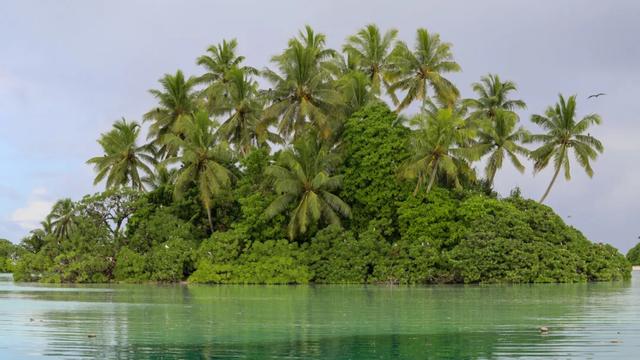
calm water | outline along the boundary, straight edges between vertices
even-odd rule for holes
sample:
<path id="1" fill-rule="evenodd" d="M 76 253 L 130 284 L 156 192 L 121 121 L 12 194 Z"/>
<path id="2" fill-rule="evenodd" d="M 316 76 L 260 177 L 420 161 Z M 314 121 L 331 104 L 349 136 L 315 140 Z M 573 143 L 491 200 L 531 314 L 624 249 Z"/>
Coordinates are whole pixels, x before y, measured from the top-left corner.
<path id="1" fill-rule="evenodd" d="M 167 359 L 234 358 L 269 359 L 334 359 L 529 358 L 640 358 L 640 272 L 635 272 L 633 280 L 626 283 L 562 285 L 396 287 L 358 286 L 275 287 L 253 286 L 55 286 L 12 283 L 8 276 L 0 274 L 0 359 L 65 358 Z M 547 336 L 536 331 L 539 325 L 547 325 L 551 331 Z"/>

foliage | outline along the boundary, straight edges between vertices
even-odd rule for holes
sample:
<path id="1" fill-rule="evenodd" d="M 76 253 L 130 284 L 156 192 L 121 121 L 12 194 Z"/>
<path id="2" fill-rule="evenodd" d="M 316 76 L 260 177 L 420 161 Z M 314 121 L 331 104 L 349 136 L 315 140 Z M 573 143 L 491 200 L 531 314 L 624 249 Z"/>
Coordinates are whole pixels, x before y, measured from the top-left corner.
<path id="1" fill-rule="evenodd" d="M 637 265 L 636 266 L 640 265 L 640 243 L 639 243 L 634 246 L 634 247 L 630 249 L 626 256 L 628 261 L 633 265 Z"/>
<path id="2" fill-rule="evenodd" d="M 94 181 L 94 185 L 106 178 L 106 187 L 130 186 L 141 190 L 143 187 L 142 177 L 140 175 L 140 170 L 147 174 L 151 174 L 152 171 L 144 161 L 150 162 L 154 162 L 154 158 L 149 153 L 150 147 L 147 145 L 139 146 L 136 144 L 140 131 L 140 126 L 135 122 L 127 123 L 124 118 L 114 123 L 112 131 L 102 134 L 98 142 L 103 149 L 104 155 L 92 158 L 87 161 L 88 164 L 93 164 L 97 173 L 96 177 Z"/>
<path id="3" fill-rule="evenodd" d="M 12 272 L 16 261 L 21 253 L 20 248 L 15 245 L 8 240 L 4 239 L 0 239 L 0 273 Z"/>
<path id="4" fill-rule="evenodd" d="M 406 196 L 405 186 L 398 179 L 397 174 L 400 166 L 408 157 L 407 147 L 408 129 L 395 125 L 397 117 L 385 104 L 377 103 L 368 106 L 356 113 L 346 122 L 343 137 L 343 155 L 344 159 L 340 170 L 344 175 L 343 187 L 339 196 L 351 205 L 353 215 L 351 221 L 351 226 L 359 231 L 366 229 L 370 220 L 378 222 L 384 229 L 385 235 L 390 235 L 393 231 L 396 214 L 396 202 L 403 200 Z"/>
<path id="5" fill-rule="evenodd" d="M 274 189 L 278 196 L 267 208 L 264 213 L 267 218 L 271 218 L 292 207 L 288 228 L 288 235 L 292 239 L 305 234 L 309 230 L 318 226 L 320 219 L 328 224 L 340 225 L 339 215 L 349 218 L 351 214 L 350 207 L 334 193 L 342 186 L 342 176 L 333 174 L 337 157 L 327 148 L 322 146 L 314 135 L 308 135 L 295 142 L 293 148 L 285 150 L 279 154 L 276 164 L 267 167 L 265 174 L 274 178 Z"/>
<path id="6" fill-rule="evenodd" d="M 348 38 L 341 53 L 328 47 L 326 36 L 306 26 L 272 62 L 275 68 L 259 72 L 246 64 L 234 39 L 211 47 L 197 61 L 206 73 L 189 77 L 179 70 L 160 79 L 160 89 L 150 91 L 158 103 L 143 116 L 148 128 L 122 120 L 99 138 L 104 153 L 88 161 L 96 166 L 96 181 L 106 180 L 107 190 L 78 200 L 63 199 L 54 204 L 50 214 L 16 246 L 0 240 L 0 271 L 13 271 L 16 281 L 92 283 L 97 282 L 179 282 L 230 284 L 376 283 L 424 284 L 433 283 L 509 283 L 611 281 L 630 277 L 630 263 L 610 245 L 592 244 L 577 230 L 565 224 L 550 208 L 522 198 L 516 189 L 509 198 L 501 199 L 490 188 L 506 157 L 521 171 L 525 155 L 533 158 L 535 173 L 554 161 L 555 173 L 544 200 L 562 167 L 569 178 L 569 150 L 591 177 L 591 163 L 604 146 L 586 131 L 601 120 L 595 113 L 576 121 L 576 98 L 561 99 L 543 115 L 531 118 L 547 132 L 531 136 L 519 123 L 518 111 L 526 104 L 514 98 L 515 84 L 490 73 L 472 86 L 477 98 L 461 100 L 456 87 L 446 76 L 460 70 L 449 45 L 435 33 L 419 28 L 413 49 L 397 39 L 397 30 L 382 31 L 372 23 Z M 419 115 L 410 117 L 399 113 L 417 101 L 421 104 Z M 479 181 L 474 164 L 486 156 L 485 178 Z M 530 141 L 543 142 L 534 152 L 521 145 Z M 148 143 L 138 144 L 139 133 L 149 132 Z M 631 251 L 628 259 L 638 263 L 640 250 Z M 259 76 L 273 87 L 261 90 Z M 389 97 L 396 111 L 391 111 L 385 102 Z"/>
<path id="7" fill-rule="evenodd" d="M 590 114 L 576 122 L 576 96 L 571 96 L 565 101 L 563 96 L 559 94 L 559 100 L 556 105 L 547 109 L 544 115 L 532 115 L 531 121 L 543 128 L 547 133 L 531 135 L 531 141 L 543 143 L 540 147 L 532 151 L 530 155 L 535 162 L 534 170 L 538 172 L 546 168 L 550 161 L 554 160 L 554 175 L 546 191 L 540 200 L 541 203 L 546 199 L 561 169 L 564 168 L 565 179 L 570 180 L 571 176 L 569 154 L 572 149 L 578 163 L 585 171 L 590 178 L 594 175 L 591 166 L 591 161 L 596 159 L 599 153 L 603 152 L 604 148 L 601 142 L 589 134 L 583 134 L 593 125 L 598 125 L 602 122 L 600 116 L 596 114 Z"/>

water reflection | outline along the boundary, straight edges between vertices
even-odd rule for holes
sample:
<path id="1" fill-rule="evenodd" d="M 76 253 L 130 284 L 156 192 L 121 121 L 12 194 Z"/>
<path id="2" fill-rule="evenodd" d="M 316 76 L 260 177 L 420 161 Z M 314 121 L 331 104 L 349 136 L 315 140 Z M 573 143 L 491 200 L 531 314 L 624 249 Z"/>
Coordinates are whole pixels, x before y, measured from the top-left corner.
<path id="1" fill-rule="evenodd" d="M 588 284 L 481 286 L 384 287 L 370 286 L 143 286 L 137 285 L 97 286 L 49 286 L 11 283 L 0 276 L 0 353 L 2 358 L 16 359 L 36 356 L 134 359 L 139 358 L 220 358 L 391 359 L 539 357 L 569 358 L 634 356 L 640 348 L 640 283 L 637 275 L 632 282 Z M 536 330 L 539 325 L 548 325 L 552 331 L 544 337 Z"/>

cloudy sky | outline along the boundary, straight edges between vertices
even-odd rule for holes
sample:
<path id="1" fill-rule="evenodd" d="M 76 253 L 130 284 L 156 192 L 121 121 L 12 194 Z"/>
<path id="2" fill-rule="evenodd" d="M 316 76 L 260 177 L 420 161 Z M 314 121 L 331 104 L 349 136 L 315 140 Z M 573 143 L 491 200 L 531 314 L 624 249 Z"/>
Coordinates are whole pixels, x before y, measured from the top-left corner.
<path id="1" fill-rule="evenodd" d="M 376 23 L 382 28 L 398 28 L 401 39 L 412 42 L 416 28 L 423 27 L 441 34 L 443 40 L 453 43 L 454 54 L 464 71 L 451 77 L 465 96 L 471 96 L 470 84 L 490 71 L 519 84 L 519 97 L 527 101 L 528 109 L 520 114 L 526 126 L 535 130 L 528 120 L 531 113 L 539 113 L 556 100 L 558 93 L 579 95 L 578 115 L 595 112 L 603 116 L 604 124 L 590 132 L 604 142 L 607 151 L 593 164 L 596 174 L 591 180 L 575 165 L 572 182 L 558 181 L 547 202 L 569 223 L 582 230 L 593 241 L 610 243 L 625 251 L 638 241 L 640 213 L 640 91 L 636 90 L 640 80 L 640 1 L 422 1 L 169 1 L 52 1 L 4 0 L 0 2 L 0 236 L 16 242 L 42 219 L 56 199 L 63 197 L 77 198 L 101 188 L 92 186 L 92 169 L 83 162 L 100 152 L 95 139 L 120 117 L 136 120 L 155 103 L 146 90 L 154 88 L 162 74 L 181 69 L 190 74 L 201 73 L 194 61 L 208 46 L 224 39 L 237 38 L 249 64 L 262 69 L 296 32 L 307 23 L 327 35 L 329 46 L 340 48 L 345 38 L 367 23 Z M 509 168 L 497 174 L 496 187 L 503 194 L 518 185 L 525 195 L 538 199 L 551 179 L 550 171 L 533 176 L 530 165 L 524 176 Z M 604 92 L 608 95 L 587 102 L 586 97 L 593 92 Z"/>

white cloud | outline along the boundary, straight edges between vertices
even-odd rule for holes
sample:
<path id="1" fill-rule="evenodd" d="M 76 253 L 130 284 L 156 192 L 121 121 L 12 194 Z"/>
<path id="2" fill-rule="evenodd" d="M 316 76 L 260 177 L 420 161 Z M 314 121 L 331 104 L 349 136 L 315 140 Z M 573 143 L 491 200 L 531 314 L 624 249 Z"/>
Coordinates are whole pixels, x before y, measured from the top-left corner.
<path id="1" fill-rule="evenodd" d="M 49 213 L 53 205 L 53 202 L 46 199 L 47 192 L 46 188 L 40 187 L 33 189 L 26 206 L 17 209 L 10 214 L 10 221 L 24 229 L 29 230 L 36 228 L 39 224 Z"/>

